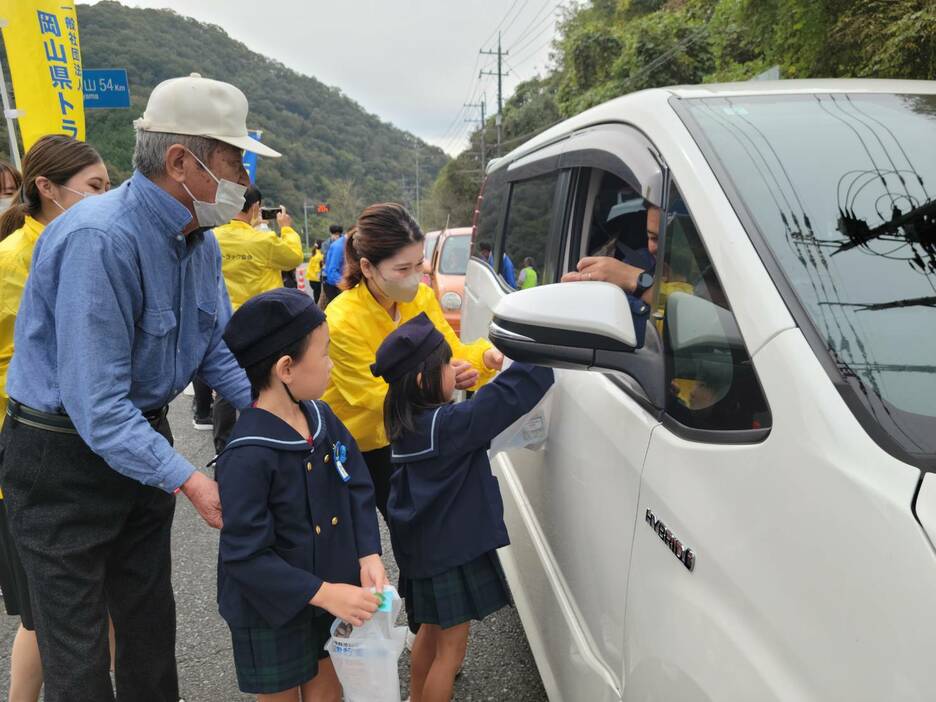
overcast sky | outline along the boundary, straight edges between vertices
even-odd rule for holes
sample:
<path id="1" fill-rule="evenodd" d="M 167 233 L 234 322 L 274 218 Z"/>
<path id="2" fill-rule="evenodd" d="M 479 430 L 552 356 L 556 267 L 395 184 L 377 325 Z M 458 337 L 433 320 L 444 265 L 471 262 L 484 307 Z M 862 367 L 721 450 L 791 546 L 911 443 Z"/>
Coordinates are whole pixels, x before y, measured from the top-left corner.
<path id="1" fill-rule="evenodd" d="M 471 125 L 463 120 L 480 116 L 477 108 L 465 109 L 463 103 L 480 101 L 481 92 L 486 92 L 488 115 L 496 111 L 497 77 L 478 78 L 479 71 L 496 69 L 496 57 L 479 55 L 479 49 L 496 49 L 498 27 L 503 31 L 503 47 L 511 53 L 505 57 L 505 101 L 517 84 L 547 68 L 558 9 L 572 0 L 332 0 L 196 0 L 120 0 L 125 5 L 149 8 L 166 8 L 222 27 L 228 34 L 259 53 L 338 88 L 369 111 L 454 155 L 464 148 Z"/>

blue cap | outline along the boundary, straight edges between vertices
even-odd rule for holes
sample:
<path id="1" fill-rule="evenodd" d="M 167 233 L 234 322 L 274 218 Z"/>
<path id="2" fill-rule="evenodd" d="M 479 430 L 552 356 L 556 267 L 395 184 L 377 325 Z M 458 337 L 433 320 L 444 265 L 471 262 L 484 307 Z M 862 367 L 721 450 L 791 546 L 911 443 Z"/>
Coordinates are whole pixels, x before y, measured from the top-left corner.
<path id="1" fill-rule="evenodd" d="M 241 367 L 247 368 L 266 358 L 282 351 L 305 336 L 326 321 L 325 314 L 308 295 L 295 289 L 287 288 L 278 288 L 252 297 L 233 314 L 223 334 L 223 339 Z"/>
<path id="2" fill-rule="evenodd" d="M 377 351 L 375 363 L 370 366 L 373 376 L 383 377 L 387 383 L 395 382 L 414 370 L 446 340 L 436 328 L 427 315 L 423 312 L 399 327 L 387 336 Z"/>

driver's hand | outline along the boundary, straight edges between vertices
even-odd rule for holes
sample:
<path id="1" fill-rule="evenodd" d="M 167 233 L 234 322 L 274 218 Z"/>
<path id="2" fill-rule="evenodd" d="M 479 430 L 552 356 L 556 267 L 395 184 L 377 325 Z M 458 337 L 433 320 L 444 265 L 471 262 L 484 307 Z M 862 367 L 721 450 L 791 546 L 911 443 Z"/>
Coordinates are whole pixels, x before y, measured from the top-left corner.
<path id="1" fill-rule="evenodd" d="M 578 263 L 576 271 L 567 273 L 562 277 L 561 282 L 593 281 L 609 282 L 620 287 L 627 293 L 632 294 L 636 290 L 638 278 L 644 270 L 613 258 L 605 256 L 597 257 L 583 257 Z"/>

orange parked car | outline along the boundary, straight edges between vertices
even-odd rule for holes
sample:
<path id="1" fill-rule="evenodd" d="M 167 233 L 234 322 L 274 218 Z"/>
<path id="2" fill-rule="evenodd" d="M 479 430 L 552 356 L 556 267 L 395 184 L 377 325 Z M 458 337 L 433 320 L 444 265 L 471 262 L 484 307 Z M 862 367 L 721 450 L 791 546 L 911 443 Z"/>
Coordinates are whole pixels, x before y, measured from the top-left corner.
<path id="1" fill-rule="evenodd" d="M 470 255 L 471 237 L 472 227 L 446 229 L 440 233 L 432 259 L 430 276 L 431 280 L 430 284 L 435 292 L 442 308 L 444 315 L 456 334 L 460 333 L 460 322 L 463 300 L 465 275 Z"/>
<path id="2" fill-rule="evenodd" d="M 431 286 L 431 269 L 433 256 L 441 231 L 433 231 L 425 234 L 424 248 L 423 271 L 422 282 Z"/>

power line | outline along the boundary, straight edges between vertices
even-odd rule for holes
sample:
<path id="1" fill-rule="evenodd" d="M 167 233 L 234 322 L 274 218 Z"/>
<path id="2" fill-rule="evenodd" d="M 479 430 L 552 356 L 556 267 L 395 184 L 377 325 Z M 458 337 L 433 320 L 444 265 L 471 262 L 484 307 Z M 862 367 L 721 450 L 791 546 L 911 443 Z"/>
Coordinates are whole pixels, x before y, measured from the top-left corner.
<path id="1" fill-rule="evenodd" d="M 512 47 L 515 54 L 520 53 L 533 44 L 547 32 L 555 33 L 555 24 L 556 18 L 552 12 L 538 23 L 534 31 L 530 33 L 522 40 L 517 40 Z"/>
<path id="2" fill-rule="evenodd" d="M 478 74 L 474 73 L 480 62 L 481 57 L 478 55 L 474 64 L 472 78 L 461 107 L 440 137 L 440 141 L 448 141 L 450 137 L 461 125 L 461 121 L 464 115 L 464 103 L 469 102 L 473 102 L 476 98 L 478 91 L 481 86 Z M 484 68 L 489 68 L 494 62 L 489 62 Z"/>
<path id="3" fill-rule="evenodd" d="M 511 13 L 516 6 L 519 0 L 514 0 L 507 12 L 498 23 L 495 27 L 491 34 L 482 42 L 481 41 L 482 45 L 487 44 L 491 41 L 503 25 L 504 22 Z"/>
<path id="4" fill-rule="evenodd" d="M 530 52 L 524 57 L 518 60 L 516 65 L 522 65 L 528 62 L 532 59 L 536 57 L 542 49 L 547 47 L 554 43 L 555 39 L 551 36 L 548 40 Z"/>
<path id="5" fill-rule="evenodd" d="M 535 14 L 532 19 L 513 41 L 514 45 L 522 41 L 527 37 L 530 30 L 541 21 L 540 17 L 543 11 L 547 9 L 554 0 L 546 0 Z M 555 3 L 549 11 L 553 11 L 563 4 L 562 0 L 559 2 Z"/>
<path id="6" fill-rule="evenodd" d="M 523 3 L 520 7 L 518 11 L 508 25 L 501 30 L 501 33 L 507 33 L 522 13 L 527 4 L 528 4 L 529 0 L 523 0 Z"/>

